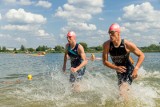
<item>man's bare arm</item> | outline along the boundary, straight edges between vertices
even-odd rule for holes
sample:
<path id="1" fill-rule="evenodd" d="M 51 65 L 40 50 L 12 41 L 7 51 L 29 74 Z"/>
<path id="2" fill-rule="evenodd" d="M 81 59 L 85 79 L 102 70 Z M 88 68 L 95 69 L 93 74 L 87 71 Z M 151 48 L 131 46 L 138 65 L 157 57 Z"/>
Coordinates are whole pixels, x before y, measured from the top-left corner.
<path id="1" fill-rule="evenodd" d="M 68 50 L 67 51 L 68 47 L 68 44 L 66 44 L 65 52 L 64 57 L 63 68 L 62 67 L 63 71 L 64 73 L 66 69 L 67 58 Z"/>
<path id="2" fill-rule="evenodd" d="M 125 39 L 126 47 L 126 48 L 131 52 L 135 54 L 138 58 L 137 62 L 135 66 L 135 69 L 138 69 L 141 65 L 144 60 L 145 57 L 143 52 L 133 43 L 126 40 Z"/>
<path id="3" fill-rule="evenodd" d="M 78 70 L 85 66 L 88 62 L 87 57 L 86 59 L 86 54 L 85 54 L 83 46 L 82 47 L 79 43 L 78 50 L 78 52 L 82 59 L 82 63 L 77 67 L 76 66 L 77 70 Z"/>
<path id="4" fill-rule="evenodd" d="M 138 69 L 139 69 L 141 65 L 144 60 L 145 57 L 143 52 L 134 44 L 133 43 L 126 40 L 125 39 L 126 48 L 131 52 L 135 54 L 138 58 L 137 62 L 136 63 L 135 67 L 132 74 L 133 79 L 137 77 Z"/>

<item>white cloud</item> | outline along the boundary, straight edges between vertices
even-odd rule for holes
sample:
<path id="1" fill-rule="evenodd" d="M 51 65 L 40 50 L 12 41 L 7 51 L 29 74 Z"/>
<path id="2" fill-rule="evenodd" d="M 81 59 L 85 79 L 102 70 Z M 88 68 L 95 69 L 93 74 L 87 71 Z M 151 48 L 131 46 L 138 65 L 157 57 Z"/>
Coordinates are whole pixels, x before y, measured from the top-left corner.
<path id="1" fill-rule="evenodd" d="M 45 37 L 50 35 L 46 32 L 45 31 L 45 30 L 40 29 L 36 26 L 28 25 L 4 25 L 6 26 L 2 26 L 1 29 L 4 30 L 9 30 L 16 31 L 14 30 L 22 31 L 23 33 L 25 30 L 27 35 L 29 32 L 29 34 L 41 37 Z"/>
<path id="2" fill-rule="evenodd" d="M 105 19 L 103 18 L 99 18 L 99 20 L 103 21 Z"/>
<path id="3" fill-rule="evenodd" d="M 106 29 L 106 31 L 102 30 L 98 30 L 97 34 L 98 32 L 98 36 L 99 34 L 102 38 L 103 37 L 107 36 L 108 32 Z"/>
<path id="4" fill-rule="evenodd" d="M 124 36 L 128 38 L 132 38 L 132 41 L 134 41 L 143 46 L 146 45 L 151 44 L 149 43 L 154 42 L 155 44 L 156 40 L 158 44 L 159 40 L 158 42 L 159 37 L 158 37 L 160 26 L 160 20 L 159 15 L 160 17 L 160 11 L 154 9 L 154 7 L 148 2 L 146 2 L 138 5 L 134 5 L 134 4 L 124 7 L 123 10 L 124 12 L 123 17 L 120 17 L 121 20 L 118 20 L 123 22 L 121 29 Z M 129 37 L 126 35 L 131 35 L 134 37 Z M 147 39 L 150 37 L 152 37 L 152 39 Z M 141 42 L 137 41 L 140 40 L 141 40 Z M 124 32 L 126 33 L 123 33 Z M 156 35 L 158 36 L 155 36 Z"/>
<path id="5" fill-rule="evenodd" d="M 102 10 L 103 4 L 103 0 L 68 0 L 69 5 L 70 4 L 73 4 L 74 5 L 80 9 L 83 9 L 87 12 L 92 14 L 96 14 L 101 12 Z"/>
<path id="6" fill-rule="evenodd" d="M 56 14 L 54 15 L 65 19 L 68 21 L 74 21 L 78 20 L 79 21 L 88 20 L 92 18 L 92 15 L 86 12 L 80 11 L 79 10 L 81 9 L 78 9 L 71 5 L 65 4 L 64 7 L 65 10 L 63 10 L 60 6 L 58 9 Z"/>
<path id="7" fill-rule="evenodd" d="M 125 22 L 124 27 L 137 31 L 140 31 L 150 29 L 160 29 L 160 20 L 159 15 L 160 17 L 160 11 L 154 10 L 153 6 L 148 2 L 144 2 L 146 3 L 143 3 L 139 5 L 132 5 L 134 4 L 125 7 L 123 8 L 124 12 L 124 14 L 122 18 L 122 20 L 125 19 L 123 20 L 128 20 L 130 23 L 126 23 Z M 134 22 L 132 23 L 130 22 Z"/>
<path id="8" fill-rule="evenodd" d="M 85 7 L 85 6 L 96 7 L 103 7 L 103 0 L 68 0 L 69 5 L 70 4 L 72 4 L 79 5 L 77 4 L 82 5 Z"/>
<path id="9" fill-rule="evenodd" d="M 1 29 L 4 30 L 15 30 L 26 31 L 30 31 L 36 28 L 34 27 L 36 26 L 30 25 L 12 25 L 11 24 L 7 25 L 1 26 Z"/>
<path id="10" fill-rule="evenodd" d="M 19 38 L 15 38 L 15 42 L 16 41 L 20 43 L 24 44 L 28 41 L 24 38 L 17 37 Z"/>
<path id="11" fill-rule="evenodd" d="M 23 43 L 22 42 L 21 43 L 20 42 L 21 40 L 20 40 L 20 37 L 19 40 L 17 39 L 17 37 L 13 36 L 12 34 L 0 34 L 0 40 L 1 40 L 1 43 L 0 44 L 1 46 L 5 46 L 5 47 L 16 47 L 19 46 L 20 44 L 23 44 L 25 41 L 22 40 L 23 41 Z M 18 41 L 18 42 L 17 42 Z M 18 43 L 18 44 L 17 43 Z M 20 44 L 19 44 L 20 43 Z M 16 45 L 17 45 L 17 46 Z"/>
<path id="12" fill-rule="evenodd" d="M 87 32 L 88 31 L 93 31 L 97 30 L 97 29 L 96 25 L 88 23 L 89 20 L 92 19 L 93 15 L 97 14 L 102 12 L 103 2 L 103 0 L 93 0 L 95 1 L 91 0 L 68 0 L 68 3 L 64 4 L 63 7 L 58 7 L 57 12 L 56 10 L 55 16 L 58 17 L 65 19 L 67 21 L 67 25 L 66 26 L 62 28 L 62 32 L 66 32 L 65 33 L 69 31 L 69 30 L 73 30 L 77 32 L 78 33 L 79 31 L 79 33 L 83 31 L 83 33 Z M 80 34 L 83 35 L 85 34 Z"/>
<path id="13" fill-rule="evenodd" d="M 90 20 L 92 17 L 92 15 L 99 13 L 102 11 L 103 4 L 103 0 L 93 0 L 95 1 L 91 0 L 68 0 L 68 3 L 63 5 L 63 8 L 61 7 L 58 8 L 56 13 L 55 16 L 65 18 L 66 20 L 73 21 L 83 21 L 81 22 L 88 20 Z"/>
<path id="14" fill-rule="evenodd" d="M 132 23 L 124 23 L 123 25 L 124 27 L 134 31 L 144 31 L 150 28 L 151 27 L 149 23 L 135 22 L 134 24 Z"/>
<path id="15" fill-rule="evenodd" d="M 118 21 L 121 21 L 122 20 L 121 17 L 118 17 Z"/>
<path id="16" fill-rule="evenodd" d="M 160 12 L 153 9 L 155 8 L 148 2 L 144 2 L 146 3 L 142 3 L 141 5 L 133 5 L 133 4 L 129 6 L 124 7 L 123 9 L 125 13 L 123 16 L 123 18 L 129 19 L 133 21 L 155 21 L 155 19 L 158 21 L 160 21 L 159 15 L 160 17 Z"/>
<path id="17" fill-rule="evenodd" d="M 49 2 L 47 1 L 38 1 L 38 4 L 37 2 L 36 6 L 40 6 L 45 8 L 49 8 L 53 5 Z"/>
<path id="18" fill-rule="evenodd" d="M 92 24 L 82 23 L 77 23 L 71 22 L 67 25 L 69 25 L 73 28 L 71 29 L 84 30 L 96 30 L 96 26 Z"/>
<path id="19" fill-rule="evenodd" d="M 69 22 L 66 27 L 63 27 L 62 30 L 63 32 L 67 32 L 71 30 L 76 31 L 82 32 L 83 30 L 83 32 L 90 31 L 95 31 L 97 29 L 96 25 L 92 24 L 83 23 L 79 22 L 75 23 L 77 22 Z"/>
<path id="20" fill-rule="evenodd" d="M 16 2 L 21 5 L 30 5 L 34 3 L 30 1 L 32 0 L 21 0 Z"/>
<path id="21" fill-rule="evenodd" d="M 16 3 L 16 0 L 3 0 L 4 3 Z"/>
<path id="22" fill-rule="evenodd" d="M 0 34 L 0 38 L 10 38 L 12 37 L 8 34 Z"/>
<path id="23" fill-rule="evenodd" d="M 46 32 L 45 31 L 45 30 L 40 29 L 39 31 L 38 29 L 37 36 L 43 37 L 48 36 L 50 35 Z"/>
<path id="24" fill-rule="evenodd" d="M 27 12 L 23 9 L 21 8 L 17 10 L 16 9 L 12 9 L 7 12 L 5 16 L 8 21 L 14 22 L 29 23 L 37 23 L 42 24 L 46 22 L 46 18 L 39 14 L 35 14 L 28 12 Z"/>
<path id="25" fill-rule="evenodd" d="M 8 4 L 12 4 L 10 3 L 17 5 L 15 4 L 22 5 L 33 5 L 31 4 L 35 3 L 30 0 L 3 0 L 4 3 L 8 5 Z"/>
<path id="26" fill-rule="evenodd" d="M 64 4 L 63 6 L 64 10 L 69 11 L 75 11 L 76 9 L 77 8 L 73 5 L 68 4 Z"/>

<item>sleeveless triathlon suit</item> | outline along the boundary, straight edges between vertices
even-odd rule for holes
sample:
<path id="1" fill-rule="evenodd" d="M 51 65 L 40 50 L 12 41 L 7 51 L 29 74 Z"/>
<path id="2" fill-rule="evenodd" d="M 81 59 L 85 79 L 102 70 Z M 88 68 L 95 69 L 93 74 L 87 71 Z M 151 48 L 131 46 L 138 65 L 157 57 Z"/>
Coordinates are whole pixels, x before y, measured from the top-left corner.
<path id="1" fill-rule="evenodd" d="M 126 48 L 125 50 L 124 39 L 122 39 L 121 42 L 120 46 L 116 48 L 116 46 L 115 48 L 112 42 L 110 42 L 110 47 L 109 52 L 112 60 L 115 65 L 120 66 L 125 66 L 127 68 L 125 73 L 121 73 L 117 72 L 118 81 L 118 85 L 121 85 L 122 82 L 128 82 L 131 86 L 132 80 L 132 79 L 131 75 L 134 69 L 134 67 L 131 63 L 129 59 L 129 54 L 131 53 L 127 53 Z"/>
<path id="2" fill-rule="evenodd" d="M 68 47 L 68 54 L 71 60 L 71 67 L 75 67 L 74 68 L 80 65 L 82 61 L 81 57 L 78 53 L 78 45 L 80 44 L 75 44 L 77 45 L 73 48 L 75 49 L 71 49 L 70 44 Z M 71 73 L 70 76 L 70 82 L 75 82 L 75 80 L 80 80 L 84 74 L 85 72 L 86 67 L 84 67 L 82 68 L 75 73 Z"/>

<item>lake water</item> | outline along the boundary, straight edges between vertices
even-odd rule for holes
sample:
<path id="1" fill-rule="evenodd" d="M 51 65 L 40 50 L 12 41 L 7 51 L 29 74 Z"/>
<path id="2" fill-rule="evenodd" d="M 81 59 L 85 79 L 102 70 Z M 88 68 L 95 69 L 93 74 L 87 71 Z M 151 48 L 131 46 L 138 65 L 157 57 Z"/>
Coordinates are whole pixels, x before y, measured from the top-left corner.
<path id="1" fill-rule="evenodd" d="M 71 89 L 71 85 L 69 82 L 69 72 L 70 64 L 68 60 L 67 65 L 67 73 L 63 74 L 61 71 L 63 63 L 63 54 L 48 54 L 44 56 L 40 56 L 38 57 L 25 54 L 2 54 L 1 52 L 0 57 L 0 107 L 81 107 L 79 106 L 86 107 L 160 107 L 160 53 L 145 53 L 145 60 L 142 66 L 139 70 L 139 76 L 137 80 L 134 80 L 131 86 L 131 90 L 128 101 L 126 102 L 120 98 L 117 83 L 117 79 L 115 71 L 108 68 L 103 65 L 101 60 L 97 60 L 93 62 L 89 61 L 87 67 L 86 72 L 81 82 L 81 92 L 73 92 Z M 32 81 L 27 79 L 28 74 L 31 74 L 33 77 Z M 96 53 L 96 57 L 101 57 L 101 54 Z M 136 57 L 133 56 L 133 59 L 136 60 Z M 88 58 L 91 54 L 87 54 Z"/>

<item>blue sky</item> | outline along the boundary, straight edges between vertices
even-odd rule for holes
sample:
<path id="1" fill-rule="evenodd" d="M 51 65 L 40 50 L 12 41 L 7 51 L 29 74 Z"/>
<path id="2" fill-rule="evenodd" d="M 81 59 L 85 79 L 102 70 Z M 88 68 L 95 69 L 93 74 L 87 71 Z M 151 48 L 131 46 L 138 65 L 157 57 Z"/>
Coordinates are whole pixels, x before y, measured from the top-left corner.
<path id="1" fill-rule="evenodd" d="M 90 48 L 90 46 L 95 46 L 102 45 L 105 41 L 109 39 L 108 31 L 108 27 L 113 23 L 118 23 L 121 27 L 121 37 L 129 40 L 135 43 L 138 47 L 143 46 L 148 46 L 151 44 L 159 44 L 160 40 L 160 32 L 159 34 L 160 26 L 160 0 L 0 0 L 0 46 L 12 47 L 19 48 L 23 44 L 25 47 L 30 48 L 28 47 L 36 48 L 40 45 L 46 45 L 49 47 L 54 47 L 57 45 L 65 46 L 66 42 L 66 35 L 68 31 L 75 31 L 77 38 L 77 42 L 86 42 Z"/>

